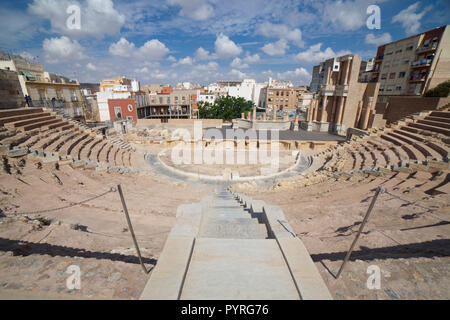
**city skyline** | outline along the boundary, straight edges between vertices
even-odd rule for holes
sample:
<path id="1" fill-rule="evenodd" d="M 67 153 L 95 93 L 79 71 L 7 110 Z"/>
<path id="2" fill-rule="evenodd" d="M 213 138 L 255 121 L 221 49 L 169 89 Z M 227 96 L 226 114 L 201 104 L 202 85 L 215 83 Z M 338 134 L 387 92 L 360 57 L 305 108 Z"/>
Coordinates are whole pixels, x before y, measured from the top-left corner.
<path id="1" fill-rule="evenodd" d="M 313 66 L 326 59 L 349 53 L 359 54 L 363 59 L 374 57 L 378 45 L 401 39 L 449 23 L 449 4 L 444 1 L 313 1 L 275 3 L 266 1 L 253 1 L 249 3 L 229 1 L 225 3 L 205 0 L 186 1 L 180 0 L 157 1 L 153 3 L 103 0 L 72 1 L 34 0 L 4 4 L 0 25 L 4 31 L 0 37 L 0 46 L 2 50 L 15 53 L 44 64 L 47 70 L 77 79 L 81 82 L 99 82 L 102 78 L 124 76 L 137 79 L 144 83 L 157 83 L 172 84 L 187 81 L 204 85 L 217 80 L 237 80 L 247 78 L 265 81 L 270 77 L 291 81 L 296 85 L 309 85 Z M 381 29 L 369 29 L 366 23 L 371 14 L 367 14 L 367 8 L 372 5 L 380 7 Z M 67 9 L 74 4 L 80 9 L 80 28 L 69 24 L 77 21 L 70 19 L 74 11 Z"/>

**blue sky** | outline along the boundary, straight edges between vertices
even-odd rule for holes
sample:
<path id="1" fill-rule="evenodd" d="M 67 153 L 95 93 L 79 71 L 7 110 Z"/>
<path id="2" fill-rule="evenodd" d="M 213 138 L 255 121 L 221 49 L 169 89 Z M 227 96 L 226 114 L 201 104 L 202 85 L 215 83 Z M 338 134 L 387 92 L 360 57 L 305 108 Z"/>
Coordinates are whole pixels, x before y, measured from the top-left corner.
<path id="1" fill-rule="evenodd" d="M 245 78 L 253 78 L 259 81 L 266 81 L 269 77 L 290 80 L 296 85 L 309 83 L 313 66 L 326 58 L 351 52 L 369 58 L 374 56 L 378 45 L 403 38 L 450 22 L 450 1 L 354 0 L 331 1 L 327 0 L 286 1 L 262 0 L 165 0 L 143 1 L 81 0 L 18 0 L 3 2 L 0 14 L 0 50 L 17 53 L 43 63 L 47 71 L 54 72 L 85 82 L 98 82 L 103 78 L 123 75 L 140 80 L 144 84 L 150 83 L 173 84 L 183 81 L 205 84 L 219 80 L 233 80 Z M 381 29 L 371 29 L 365 24 L 368 18 L 367 9 L 370 5 L 379 5 L 381 17 Z M 71 13 L 66 12 L 69 5 L 76 5 L 80 10 L 80 29 L 68 28 L 66 23 Z"/>

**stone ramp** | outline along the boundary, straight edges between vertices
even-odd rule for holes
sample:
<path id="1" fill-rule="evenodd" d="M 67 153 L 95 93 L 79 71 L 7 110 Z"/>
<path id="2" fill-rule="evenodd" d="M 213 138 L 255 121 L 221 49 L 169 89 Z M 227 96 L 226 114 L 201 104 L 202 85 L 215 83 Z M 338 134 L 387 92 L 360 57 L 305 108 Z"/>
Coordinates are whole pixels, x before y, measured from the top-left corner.
<path id="1" fill-rule="evenodd" d="M 181 205 L 177 211 L 177 218 L 155 267 L 141 295 L 141 299 L 188 299 L 192 300 L 227 299 L 251 300 L 256 299 L 331 299 L 331 296 L 303 243 L 293 233 L 280 208 L 266 205 L 264 201 L 254 200 L 231 193 L 225 190 L 205 196 L 200 203 Z"/>

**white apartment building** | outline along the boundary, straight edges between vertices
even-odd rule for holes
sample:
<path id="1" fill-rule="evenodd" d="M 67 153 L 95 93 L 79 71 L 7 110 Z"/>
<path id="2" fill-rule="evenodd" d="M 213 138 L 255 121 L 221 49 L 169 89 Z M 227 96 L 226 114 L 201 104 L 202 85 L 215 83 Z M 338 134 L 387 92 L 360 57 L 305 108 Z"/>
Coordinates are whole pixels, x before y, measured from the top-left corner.
<path id="1" fill-rule="evenodd" d="M 267 83 L 258 83 L 253 79 L 245 79 L 241 81 L 219 81 L 216 83 L 208 85 L 207 89 L 208 93 L 211 93 L 221 95 L 227 95 L 234 97 L 241 97 L 247 100 L 252 101 L 255 105 L 259 105 L 260 95 L 261 89 L 267 86 Z"/>

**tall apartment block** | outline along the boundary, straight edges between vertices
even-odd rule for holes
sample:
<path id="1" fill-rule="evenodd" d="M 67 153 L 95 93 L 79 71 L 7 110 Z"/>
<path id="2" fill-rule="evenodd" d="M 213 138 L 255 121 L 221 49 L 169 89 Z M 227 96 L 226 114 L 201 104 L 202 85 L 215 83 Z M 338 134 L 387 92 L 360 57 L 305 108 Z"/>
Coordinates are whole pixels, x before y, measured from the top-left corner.
<path id="1" fill-rule="evenodd" d="M 377 53 L 372 74 L 369 81 L 379 81 L 380 85 L 378 97 L 378 102 L 387 102 L 389 96 L 400 96 L 404 95 L 413 96 L 419 96 L 424 94 L 425 92 L 450 79 L 450 27 L 448 25 L 433 29 L 417 35 L 386 44 L 378 47 Z"/>
<path id="2" fill-rule="evenodd" d="M 365 66 L 361 67 L 362 62 L 362 58 L 355 54 L 350 54 L 339 57 L 329 59 L 314 67 L 310 90 L 316 92 L 313 102 L 308 110 L 306 121 L 300 123 L 301 127 L 309 131 L 327 131 L 341 134 L 345 134 L 348 128 L 352 127 L 366 129 L 372 125 L 376 120 L 375 106 L 377 98 L 379 84 L 376 82 L 359 82 L 361 69 L 365 70 Z"/>
<path id="3" fill-rule="evenodd" d="M 297 112 L 310 106 L 313 95 L 309 92 L 306 87 L 291 87 L 279 88 L 269 86 L 261 89 L 261 106 L 266 109 L 267 116 L 275 117 L 279 110 L 280 110 L 296 116 Z"/>

